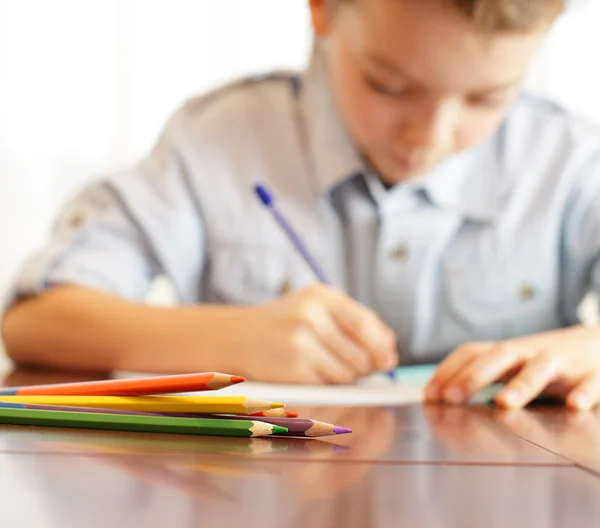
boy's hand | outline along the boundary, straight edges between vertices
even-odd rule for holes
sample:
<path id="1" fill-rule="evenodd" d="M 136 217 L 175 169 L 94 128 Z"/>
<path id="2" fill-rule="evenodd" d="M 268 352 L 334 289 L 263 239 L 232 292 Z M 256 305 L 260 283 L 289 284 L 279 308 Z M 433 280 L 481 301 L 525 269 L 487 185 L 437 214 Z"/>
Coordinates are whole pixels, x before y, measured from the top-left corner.
<path id="1" fill-rule="evenodd" d="M 574 409 L 588 409 L 600 402 L 600 328 L 574 327 L 569 329 L 550 332 L 502 342 L 469 343 L 458 348 L 440 365 L 425 391 L 427 400 L 458 404 L 464 403 L 478 391 L 497 381 L 506 381 L 506 386 L 496 395 L 496 404 L 505 407 L 523 407 L 541 394 L 564 400 L 568 406 Z"/>
<path id="2" fill-rule="evenodd" d="M 387 327 L 373 311 L 359 304 L 339 290 L 318 284 L 296 292 L 292 292 L 271 303 L 251 308 L 247 312 L 238 331 L 244 340 L 244 346 L 237 358 L 249 378 L 271 382 L 317 384 L 334 383 L 350 383 L 377 370 L 393 369 L 397 362 L 396 339 L 393 331 Z"/>

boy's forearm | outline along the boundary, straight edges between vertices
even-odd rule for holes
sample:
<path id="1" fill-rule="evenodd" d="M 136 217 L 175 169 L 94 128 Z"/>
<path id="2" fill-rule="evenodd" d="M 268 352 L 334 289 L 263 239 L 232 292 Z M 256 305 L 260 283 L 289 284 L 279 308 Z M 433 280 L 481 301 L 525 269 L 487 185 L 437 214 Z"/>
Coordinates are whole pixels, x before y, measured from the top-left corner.
<path id="1" fill-rule="evenodd" d="M 18 363 L 55 368 L 104 371 L 123 370 L 154 372 L 216 371 L 230 372 L 235 370 L 235 357 L 241 344 L 236 342 L 236 332 L 231 332 L 247 309 L 232 307 L 159 308 L 129 302 L 88 289 L 67 286 L 55 288 L 38 297 L 22 301 L 7 313 L 1 325 L 8 355 Z"/>

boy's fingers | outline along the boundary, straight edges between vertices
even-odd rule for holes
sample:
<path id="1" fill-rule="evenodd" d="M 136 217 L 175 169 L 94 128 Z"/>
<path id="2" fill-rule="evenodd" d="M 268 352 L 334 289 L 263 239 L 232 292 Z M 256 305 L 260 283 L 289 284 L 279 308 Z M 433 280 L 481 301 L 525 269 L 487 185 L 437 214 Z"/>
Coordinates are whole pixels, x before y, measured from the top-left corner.
<path id="1" fill-rule="evenodd" d="M 326 383 L 335 384 L 349 384 L 354 382 L 357 376 L 349 369 L 336 357 L 330 353 L 323 346 L 313 358 L 315 371 L 324 379 Z"/>
<path id="2" fill-rule="evenodd" d="M 391 369 L 397 364 L 396 340 L 394 332 L 382 322 L 380 318 L 372 311 L 356 302 L 341 292 L 330 289 L 325 294 L 333 317 L 338 325 L 350 338 L 363 347 L 370 353 L 372 363 L 379 369 Z"/>
<path id="3" fill-rule="evenodd" d="M 600 372 L 593 372 L 583 379 L 573 391 L 567 397 L 566 402 L 569 407 L 575 410 L 588 410 L 596 406 L 600 401 Z"/>
<path id="4" fill-rule="evenodd" d="M 427 386 L 425 390 L 425 396 L 428 401 L 436 402 L 441 400 L 445 388 L 458 374 L 463 369 L 474 360 L 491 348 L 491 343 L 467 343 L 454 350 L 446 359 L 441 362 Z"/>
<path id="5" fill-rule="evenodd" d="M 312 329 L 307 328 L 302 331 L 297 332 L 294 338 L 294 345 L 297 351 L 301 356 L 299 363 L 307 372 L 309 377 L 318 378 L 323 383 L 344 384 L 353 382 L 356 378 L 356 374 L 350 370 L 347 366 L 330 352 L 324 345 Z"/>
<path id="6" fill-rule="evenodd" d="M 490 352 L 480 355 L 457 374 L 444 388 L 443 397 L 444 401 L 453 404 L 460 404 L 469 400 L 474 394 L 495 382 L 516 365 L 523 362 L 523 351 L 513 345 L 506 343 L 497 343 L 491 346 Z"/>
<path id="7" fill-rule="evenodd" d="M 306 309 L 306 317 L 311 327 L 323 345 L 350 370 L 357 376 L 365 376 L 369 374 L 374 370 L 371 359 L 367 351 L 360 347 L 352 340 L 340 329 L 323 303 L 314 300 L 310 309 Z"/>
<path id="8" fill-rule="evenodd" d="M 557 378 L 561 368 L 560 363 L 555 356 L 543 353 L 539 353 L 527 362 L 520 372 L 496 396 L 496 402 L 503 407 L 518 408 L 526 405 L 540 394 L 551 382 Z"/>

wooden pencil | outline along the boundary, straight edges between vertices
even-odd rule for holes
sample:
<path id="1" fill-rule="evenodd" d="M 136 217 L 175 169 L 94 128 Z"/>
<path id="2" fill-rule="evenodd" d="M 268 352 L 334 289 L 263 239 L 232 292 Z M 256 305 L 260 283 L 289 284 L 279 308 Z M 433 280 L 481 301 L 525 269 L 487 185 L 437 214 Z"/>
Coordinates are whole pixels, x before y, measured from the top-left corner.
<path id="1" fill-rule="evenodd" d="M 0 395 L 43 395 L 98 396 L 138 396 L 216 390 L 243 382 L 246 378 L 222 373 L 210 372 L 200 373 L 162 376 L 131 379 L 120 379 L 50 384 L 0 388 Z"/>
<path id="2" fill-rule="evenodd" d="M 268 423 L 273 423 L 268 418 L 261 415 L 264 413 L 255 413 L 251 415 L 218 414 L 196 413 L 159 412 L 151 412 L 95 407 L 86 407 L 61 405 L 31 404 L 21 404 L 27 409 L 53 411 L 63 411 L 108 414 L 115 414 L 135 416 L 166 416 L 192 418 L 225 417 L 245 419 L 254 419 L 258 421 L 264 421 Z"/>
<path id="3" fill-rule="evenodd" d="M 117 431 L 127 431 L 218 436 L 232 436 L 251 437 L 266 436 L 287 432 L 286 428 L 251 420 L 227 420 L 150 416 L 142 416 L 38 410 L 25 408 L 25 405 L 2 403 L 0 407 L 0 424 L 23 425 L 50 427 L 59 427 L 83 429 L 97 429 Z"/>
<path id="4" fill-rule="evenodd" d="M 195 413 L 218 414 L 236 414 L 247 415 L 254 412 L 283 407 L 284 405 L 280 403 L 247 398 L 243 396 L 142 396 L 138 397 L 116 396 L 0 396 L 0 402 L 42 405 L 54 405 L 74 407 L 86 407 L 158 413 Z"/>
<path id="5" fill-rule="evenodd" d="M 351 429 L 334 425 L 327 423 L 310 419 L 279 417 L 266 417 L 252 416 L 254 420 L 281 426 L 289 430 L 285 433 L 281 433 L 281 436 L 314 437 L 320 437 L 352 433 Z M 211 417 L 217 419 L 229 419 L 234 420 L 247 419 L 247 417 L 228 415 L 205 415 L 205 417 Z"/>
<path id="6" fill-rule="evenodd" d="M 282 417 L 297 418 L 299 413 L 295 412 L 289 411 L 284 408 L 280 408 L 278 409 L 273 409 L 261 412 L 251 413 L 250 416 L 278 417 Z"/>

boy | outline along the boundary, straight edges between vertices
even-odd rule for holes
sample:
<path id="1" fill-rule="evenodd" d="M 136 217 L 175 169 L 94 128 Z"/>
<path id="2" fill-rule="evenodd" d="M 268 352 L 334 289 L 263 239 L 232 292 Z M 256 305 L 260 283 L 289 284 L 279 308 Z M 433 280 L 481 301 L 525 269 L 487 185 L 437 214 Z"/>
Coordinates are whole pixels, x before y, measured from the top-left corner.
<path id="1" fill-rule="evenodd" d="M 401 363 L 442 361 L 426 392 L 429 400 L 458 404 L 498 378 L 509 381 L 496 400 L 502 405 L 523 406 L 543 392 L 560 397 L 574 408 L 591 408 L 600 398 L 600 329 L 579 327 L 575 309 L 588 290 L 600 291 L 600 148 L 598 132 L 551 103 L 520 93 L 519 84 L 548 28 L 564 8 L 564 0 L 310 0 L 318 46 L 305 75 L 278 75 L 243 81 L 189 102 L 172 118 L 152 155 L 133 169 L 89 186 L 66 207 L 48 245 L 24 267 L 2 326 L 8 352 L 15 361 L 70 368 L 157 371 L 221 370 L 267 381 L 340 384 Z M 256 182 L 265 181 L 335 285 L 315 285 L 313 276 L 251 190 Z M 171 278 L 182 306 L 168 309 L 141 305 L 153 277 L 161 273 Z"/>

